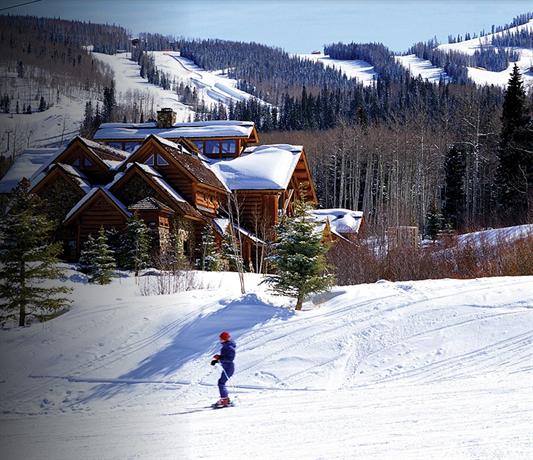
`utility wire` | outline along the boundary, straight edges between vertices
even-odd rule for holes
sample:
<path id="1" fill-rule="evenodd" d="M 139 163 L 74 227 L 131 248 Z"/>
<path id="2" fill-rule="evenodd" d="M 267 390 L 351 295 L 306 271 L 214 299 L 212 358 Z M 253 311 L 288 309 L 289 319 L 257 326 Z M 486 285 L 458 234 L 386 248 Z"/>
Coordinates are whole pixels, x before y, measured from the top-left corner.
<path id="1" fill-rule="evenodd" d="M 32 0 L 34 1 L 29 1 L 24 3 L 16 4 L 8 7 L 0 8 L 0 11 L 2 11 L 15 8 L 26 5 L 36 3 L 42 1 L 40 0 Z"/>

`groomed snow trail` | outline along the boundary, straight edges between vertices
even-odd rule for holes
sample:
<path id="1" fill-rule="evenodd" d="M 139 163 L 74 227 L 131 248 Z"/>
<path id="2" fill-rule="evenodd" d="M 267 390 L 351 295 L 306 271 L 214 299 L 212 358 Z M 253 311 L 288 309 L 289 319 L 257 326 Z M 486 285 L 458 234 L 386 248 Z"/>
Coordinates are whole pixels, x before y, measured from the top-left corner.
<path id="1" fill-rule="evenodd" d="M 247 276 L 247 295 L 239 295 L 237 274 L 199 273 L 197 282 L 203 289 L 170 296 L 141 297 L 138 292 L 148 277 L 137 281 L 130 277 L 117 278 L 111 286 L 90 286 L 82 276 L 72 271 L 66 283 L 75 287 L 73 309 L 54 321 L 21 330 L 0 331 L 0 388 L 2 394 L 0 422 L 3 458 L 243 458 L 323 459 L 342 458 L 531 458 L 533 410 L 533 277 L 512 277 L 469 280 L 435 280 L 339 287 L 307 301 L 302 312 L 288 310 L 289 299 L 271 296 L 257 275 Z M 217 336 L 223 328 L 231 331 L 238 345 L 237 372 L 231 380 L 230 392 L 238 406 L 214 412 L 205 408 L 216 399 L 219 369 L 209 366 L 210 357 L 218 351 Z"/>

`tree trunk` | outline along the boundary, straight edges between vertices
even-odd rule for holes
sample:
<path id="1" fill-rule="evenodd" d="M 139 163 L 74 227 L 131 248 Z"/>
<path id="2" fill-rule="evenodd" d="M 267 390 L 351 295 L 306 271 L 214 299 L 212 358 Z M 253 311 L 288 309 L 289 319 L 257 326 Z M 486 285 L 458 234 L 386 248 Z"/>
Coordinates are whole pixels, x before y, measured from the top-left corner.
<path id="1" fill-rule="evenodd" d="M 26 310 L 25 287 L 26 281 L 25 268 L 24 261 L 20 261 L 20 272 L 21 286 L 21 290 L 19 298 L 19 327 L 24 327 L 26 318 Z"/>
<path id="2" fill-rule="evenodd" d="M 302 308 L 302 307 L 304 296 L 301 292 L 299 292 L 297 298 L 297 302 L 295 308 L 296 311 L 300 311 Z"/>
<path id="3" fill-rule="evenodd" d="M 26 314 L 25 310 L 25 306 L 23 302 L 21 301 L 19 305 L 19 327 L 24 327 L 25 325 Z"/>

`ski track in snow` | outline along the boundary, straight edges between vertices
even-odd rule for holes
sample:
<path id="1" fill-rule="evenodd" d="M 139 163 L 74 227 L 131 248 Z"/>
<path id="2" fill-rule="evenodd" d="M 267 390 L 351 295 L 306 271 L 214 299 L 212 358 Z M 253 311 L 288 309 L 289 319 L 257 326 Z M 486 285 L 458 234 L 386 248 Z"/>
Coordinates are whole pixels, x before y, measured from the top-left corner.
<path id="1" fill-rule="evenodd" d="M 72 310 L 49 323 L 0 332 L 1 368 L 0 373 L 2 441 L 7 458 L 218 458 L 221 454 L 235 458 L 355 458 L 437 458 L 529 458 L 531 453 L 531 428 L 533 406 L 533 277 L 408 282 L 336 287 L 330 295 L 313 297 L 299 313 L 281 307 L 289 301 L 269 294 L 257 275 L 247 276 L 248 295 L 239 295 L 237 274 L 200 273 L 214 288 L 182 295 L 139 297 L 139 284 L 132 278 L 120 278 L 109 286 L 98 287 L 80 283 L 75 273 L 68 282 L 76 288 Z M 237 372 L 230 382 L 230 393 L 237 401 L 236 407 L 215 411 L 205 407 L 216 399 L 219 368 L 209 366 L 210 357 L 219 350 L 216 338 L 222 328 L 231 330 L 238 344 Z M 229 438 L 218 428 L 223 420 L 239 435 Z"/>

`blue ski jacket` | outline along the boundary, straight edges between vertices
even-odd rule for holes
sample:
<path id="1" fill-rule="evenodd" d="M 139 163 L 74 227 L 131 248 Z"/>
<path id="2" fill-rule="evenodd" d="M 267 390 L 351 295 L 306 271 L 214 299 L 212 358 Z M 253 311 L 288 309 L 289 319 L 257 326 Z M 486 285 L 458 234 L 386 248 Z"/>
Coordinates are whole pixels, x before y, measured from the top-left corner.
<path id="1" fill-rule="evenodd" d="M 223 366 L 230 363 L 233 364 L 236 352 L 236 343 L 230 340 L 223 343 L 220 353 L 220 357 L 219 361 Z"/>

